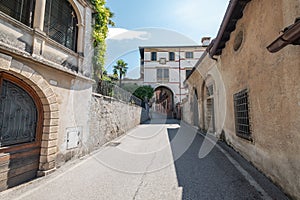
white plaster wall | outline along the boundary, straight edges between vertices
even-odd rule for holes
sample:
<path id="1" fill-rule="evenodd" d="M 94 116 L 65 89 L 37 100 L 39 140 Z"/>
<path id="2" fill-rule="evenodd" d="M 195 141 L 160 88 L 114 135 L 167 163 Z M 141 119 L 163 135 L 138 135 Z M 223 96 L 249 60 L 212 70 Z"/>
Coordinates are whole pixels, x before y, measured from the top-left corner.
<path id="1" fill-rule="evenodd" d="M 144 82 L 148 83 L 149 82 L 156 82 L 156 69 L 146 69 L 145 67 L 144 72 Z"/>
<path id="2" fill-rule="evenodd" d="M 151 59 L 151 52 L 144 52 L 144 61 L 150 61 Z"/>
<path id="3" fill-rule="evenodd" d="M 145 62 L 144 64 L 144 68 L 151 68 L 156 67 L 160 64 L 159 63 L 155 61 L 150 61 L 152 62 Z"/>
<path id="4" fill-rule="evenodd" d="M 194 52 L 194 58 L 200 58 L 202 56 L 203 52 Z"/>
<path id="5" fill-rule="evenodd" d="M 168 59 L 168 52 L 158 52 L 157 55 L 158 60 L 161 58 L 166 58 L 167 61 Z"/>
<path id="6" fill-rule="evenodd" d="M 170 82 L 179 82 L 179 70 L 175 68 L 172 68 L 169 70 Z"/>

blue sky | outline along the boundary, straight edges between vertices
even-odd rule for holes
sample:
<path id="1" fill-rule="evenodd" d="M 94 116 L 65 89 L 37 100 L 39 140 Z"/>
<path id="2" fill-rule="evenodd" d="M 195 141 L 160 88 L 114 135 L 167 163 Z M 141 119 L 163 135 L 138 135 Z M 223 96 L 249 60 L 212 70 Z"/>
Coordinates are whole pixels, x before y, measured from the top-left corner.
<path id="1" fill-rule="evenodd" d="M 129 71 L 127 76 L 133 78 L 138 78 L 139 66 L 139 57 L 138 46 L 179 45 L 193 45 L 200 44 L 201 38 L 205 36 L 216 37 L 220 25 L 226 10 L 229 0 L 107 0 L 107 5 L 115 15 L 113 20 L 116 24 L 115 28 L 111 28 L 107 42 L 106 67 L 110 73 L 112 66 L 117 59 L 122 59 L 129 64 Z"/>

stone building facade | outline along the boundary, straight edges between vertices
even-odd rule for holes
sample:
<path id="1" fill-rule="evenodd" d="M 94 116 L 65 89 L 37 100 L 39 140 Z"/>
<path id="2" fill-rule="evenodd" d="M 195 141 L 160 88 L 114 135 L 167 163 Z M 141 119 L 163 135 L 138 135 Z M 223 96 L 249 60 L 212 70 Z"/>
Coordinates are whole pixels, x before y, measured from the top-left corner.
<path id="1" fill-rule="evenodd" d="M 300 28 L 299 24 L 300 10 L 300 1 L 268 0 L 263 1 L 255 0 L 232 0 L 229 5 L 216 38 L 207 49 L 207 55 L 201 58 L 194 68 L 192 75 L 187 78 L 186 83 L 191 90 L 183 108 L 184 119 L 190 123 L 197 125 L 202 129 L 207 129 L 209 119 L 213 124 L 212 131 L 216 136 L 221 137 L 278 185 L 292 198 L 300 199 L 300 179 L 298 171 L 300 170 L 300 150 L 299 146 L 300 138 L 299 132 L 300 124 L 299 90 L 300 62 Z M 207 112 L 207 99 L 213 99 L 214 108 L 212 112 Z M 194 109 L 192 103 L 198 101 L 198 111 Z M 198 112 L 199 123 L 193 123 L 197 117 L 192 117 Z M 193 98 L 196 90 L 199 99 Z M 215 119 L 208 116 L 213 113 Z M 190 108 L 191 114 L 185 110 Z"/>
<path id="2" fill-rule="evenodd" d="M 72 151 L 72 156 L 84 153 L 83 145 L 89 136 L 89 108 L 92 95 L 92 85 L 95 81 L 91 80 L 93 48 L 92 41 L 92 7 L 87 1 L 79 0 L 46 0 L 26 1 L 12 0 L 3 2 L 0 6 L 0 92 L 1 96 L 0 109 L 0 191 L 16 185 L 39 175 L 44 175 L 53 170 L 60 163 L 66 161 Z"/>

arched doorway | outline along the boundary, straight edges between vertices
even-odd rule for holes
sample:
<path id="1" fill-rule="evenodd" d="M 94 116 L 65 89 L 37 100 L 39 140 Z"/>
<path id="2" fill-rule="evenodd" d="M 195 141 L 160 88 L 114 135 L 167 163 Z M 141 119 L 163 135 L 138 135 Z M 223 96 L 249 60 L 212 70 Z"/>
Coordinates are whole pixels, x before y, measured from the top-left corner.
<path id="1" fill-rule="evenodd" d="M 42 130 L 43 118 L 43 108 L 39 98 L 35 91 L 30 86 L 14 76 L 0 72 L 0 191 L 20 184 L 36 177 L 39 167 L 40 151 Z"/>
<path id="2" fill-rule="evenodd" d="M 165 115 L 169 118 L 173 118 L 174 104 L 174 96 L 172 91 L 168 88 L 164 86 L 160 86 L 156 88 L 154 92 L 154 96 L 152 100 L 153 104 L 152 105 L 152 110 L 157 113 L 164 115 Z"/>

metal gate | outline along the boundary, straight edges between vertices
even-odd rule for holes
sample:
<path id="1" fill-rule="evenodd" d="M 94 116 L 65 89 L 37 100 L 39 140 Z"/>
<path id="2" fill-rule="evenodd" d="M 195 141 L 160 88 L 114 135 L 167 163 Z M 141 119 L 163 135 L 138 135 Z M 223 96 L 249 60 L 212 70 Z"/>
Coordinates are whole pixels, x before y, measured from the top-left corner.
<path id="1" fill-rule="evenodd" d="M 38 134 L 41 130 L 41 116 L 40 118 L 41 111 L 41 107 L 35 99 L 37 97 L 34 91 L 29 86 L 18 79 L 10 75 L 0 73 L 0 191 L 1 191 L 27 181 L 35 177 L 39 166 L 40 144 L 40 134 Z"/>

